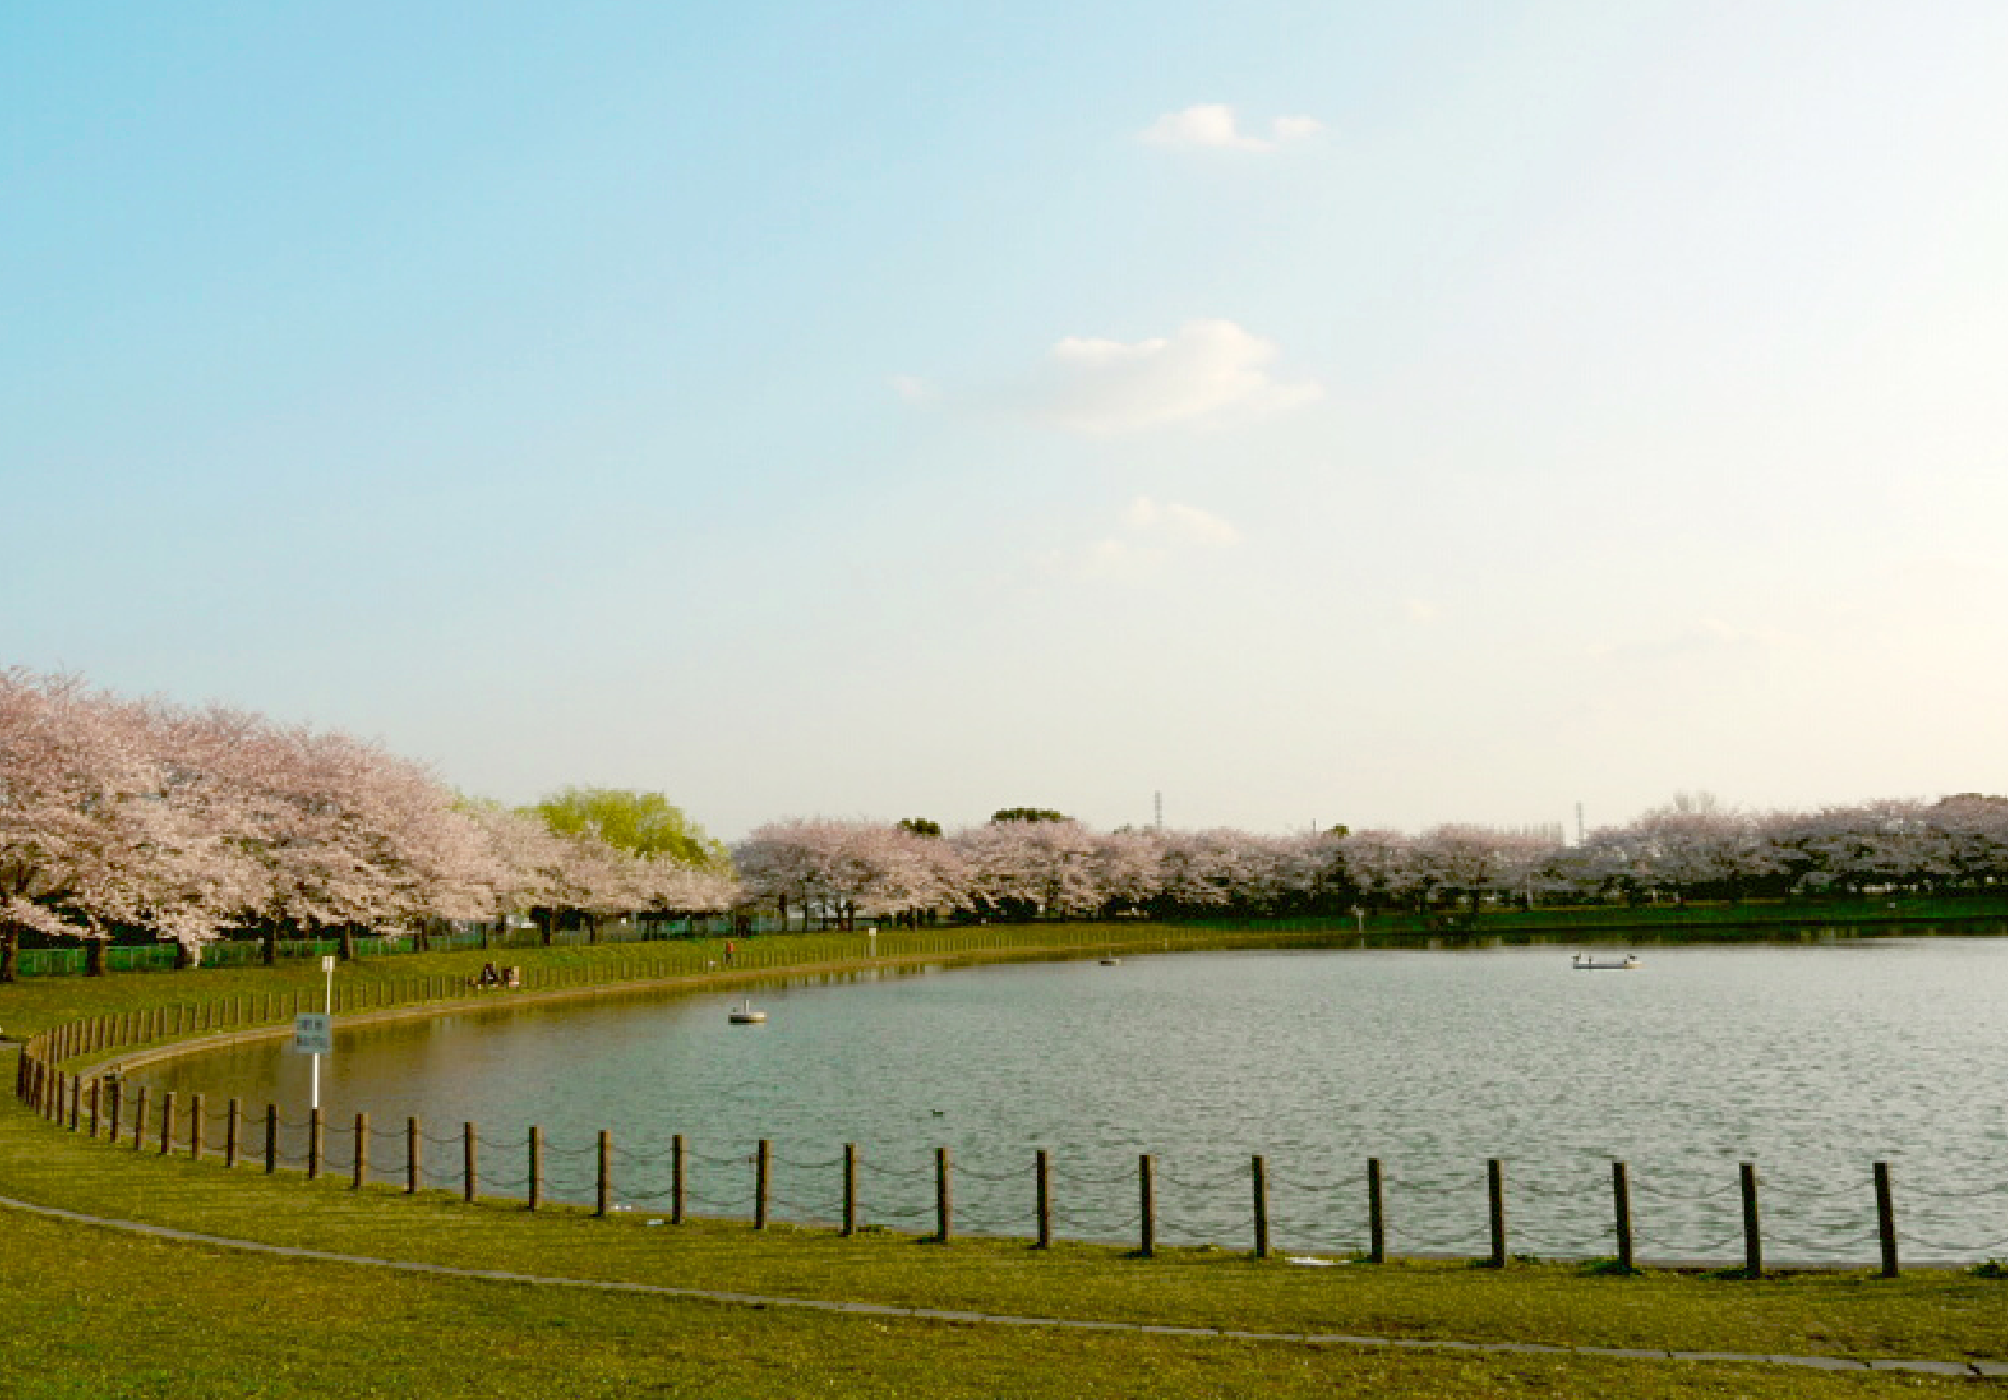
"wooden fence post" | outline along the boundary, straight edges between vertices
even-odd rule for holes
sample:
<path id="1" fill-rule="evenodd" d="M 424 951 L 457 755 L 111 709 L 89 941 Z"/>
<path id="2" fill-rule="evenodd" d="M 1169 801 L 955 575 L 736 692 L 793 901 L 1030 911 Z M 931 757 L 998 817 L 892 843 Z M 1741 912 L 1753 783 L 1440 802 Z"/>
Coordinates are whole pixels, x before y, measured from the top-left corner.
<path id="1" fill-rule="evenodd" d="M 268 1103 L 265 1117 L 264 1150 L 264 1170 L 268 1175 L 276 1172 L 278 1166 L 279 1148 L 279 1116 L 276 1104 Z"/>
<path id="2" fill-rule="evenodd" d="M 854 1235 L 858 1227 L 858 1149 L 855 1143 L 846 1143 L 844 1149 L 843 1172 L 843 1217 L 841 1233 L 846 1236 Z"/>
<path id="3" fill-rule="evenodd" d="M 1745 1273 L 1752 1279 L 1762 1278 L 1763 1259 L 1758 1197 L 1758 1178 L 1756 1164 L 1742 1161 L 1739 1165 L 1745 1245 Z"/>
<path id="4" fill-rule="evenodd" d="M 685 1219 L 686 1195 L 686 1148 L 684 1135 L 679 1133 L 672 1136 L 672 1192 L 671 1223 L 680 1225 Z"/>
<path id="5" fill-rule="evenodd" d="M 472 1203 L 476 1200 L 478 1192 L 478 1134 L 476 1126 L 472 1121 L 464 1121 L 462 1138 L 463 1152 L 463 1202 Z"/>
<path id="6" fill-rule="evenodd" d="M 527 1154 L 527 1208 L 533 1212 L 540 1208 L 542 1195 L 542 1134 L 539 1126 L 531 1125 L 528 1129 Z"/>
<path id="7" fill-rule="evenodd" d="M 601 1129 L 598 1134 L 597 1147 L 596 1216 L 604 1218 L 612 1213 L 613 1203 L 613 1182 L 612 1178 L 613 1162 L 612 1135 L 610 1130 Z"/>
<path id="8" fill-rule="evenodd" d="M 762 1137 L 758 1142 L 756 1153 L 756 1172 L 754 1210 L 754 1228 L 759 1231 L 767 1228 L 771 1177 L 771 1141 Z"/>
<path id="9" fill-rule="evenodd" d="M 189 1153 L 191 1160 L 200 1160 L 204 1154 L 204 1136 L 206 1113 L 206 1096 L 198 1091 L 191 1096 L 190 1111 Z"/>
<path id="10" fill-rule="evenodd" d="M 163 1094 L 161 1104 L 161 1122 L 158 1145 L 159 1155 L 166 1156 L 171 1152 L 174 1140 L 174 1124 L 177 1094 L 170 1090 Z"/>
<path id="11" fill-rule="evenodd" d="M 423 1188 L 423 1146 L 420 1119 L 416 1116 L 408 1116 L 406 1130 L 406 1194 L 415 1195 Z"/>
<path id="12" fill-rule="evenodd" d="M 93 1077 L 90 1082 L 89 1095 L 89 1135 L 95 1139 L 101 1134 L 101 1110 L 103 1094 L 103 1084 L 101 1078 Z"/>
<path id="13" fill-rule="evenodd" d="M 1634 1273 L 1633 1238 L 1627 1163 L 1615 1159 L 1611 1164 L 1611 1170 L 1615 1223 L 1617 1265 L 1621 1272 Z"/>
<path id="14" fill-rule="evenodd" d="M 1508 1260 L 1503 1163 L 1502 1159 L 1490 1158 L 1487 1164 L 1487 1174 L 1491 1251 L 1489 1263 L 1491 1267 L 1501 1269 L 1506 1268 Z"/>
<path id="15" fill-rule="evenodd" d="M 1052 1245 L 1052 1200 L 1050 1178 L 1050 1159 L 1048 1149 L 1037 1149 L 1035 1161 L 1035 1202 L 1038 1235 L 1037 1248 L 1050 1249 Z"/>
<path id="16" fill-rule="evenodd" d="M 316 1107 L 309 1109 L 307 1176 L 309 1180 L 317 1179 L 321 1169 L 324 1150 L 324 1118 L 322 1109 Z"/>
<path id="17" fill-rule="evenodd" d="M 113 1080 L 109 1086 L 110 1108 L 107 1129 L 108 1141 L 115 1145 L 119 1140 L 121 1129 L 121 1121 L 124 1098 L 123 1080 Z"/>
<path id="18" fill-rule="evenodd" d="M 937 1241 L 946 1244 L 952 1237 L 953 1211 L 953 1167 L 951 1150 L 946 1147 L 937 1147 L 935 1151 L 937 1211 Z"/>
<path id="19" fill-rule="evenodd" d="M 1266 1166 L 1264 1155 L 1255 1154 L 1251 1162 L 1251 1183 L 1253 1198 L 1255 1258 L 1266 1259 L 1271 1254 Z"/>
<path id="20" fill-rule="evenodd" d="M 1140 1253 L 1143 1258 L 1154 1257 L 1156 1224 L 1154 1181 L 1154 1166 L 1151 1154 L 1143 1153 L 1138 1158 L 1140 1209 Z"/>
<path id="21" fill-rule="evenodd" d="M 1881 1277 L 1894 1279 L 1901 1275 L 1890 1169 L 1886 1161 L 1877 1161 L 1873 1165 L 1881 1258 Z"/>
<path id="22" fill-rule="evenodd" d="M 1379 1158 L 1368 1158 L 1369 1263 L 1382 1264 L 1386 1259 L 1384 1186 L 1382 1164 Z"/>
<path id="23" fill-rule="evenodd" d="M 225 1132 L 225 1164 L 227 1168 L 235 1168 L 239 1165 L 241 1152 L 242 1108 L 241 1099 L 233 1096 L 227 1100 Z"/>
<path id="24" fill-rule="evenodd" d="M 369 1167 L 369 1151 L 370 1122 L 368 1112 L 356 1112 L 354 1120 L 354 1150 L 351 1189 L 361 1191 L 367 1183 Z"/>

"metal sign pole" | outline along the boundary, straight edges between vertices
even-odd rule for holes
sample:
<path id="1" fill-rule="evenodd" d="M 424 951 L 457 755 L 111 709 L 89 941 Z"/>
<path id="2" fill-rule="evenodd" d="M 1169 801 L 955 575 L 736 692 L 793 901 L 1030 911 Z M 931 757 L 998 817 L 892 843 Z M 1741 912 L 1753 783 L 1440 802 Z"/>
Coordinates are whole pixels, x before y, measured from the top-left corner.
<path id="1" fill-rule="evenodd" d="M 323 1008 L 321 1012 L 302 1011 L 295 1015 L 293 1052 L 311 1054 L 310 1110 L 317 1114 L 321 1106 L 321 1056 L 332 1053 L 332 983 L 335 957 L 325 955 L 322 960 L 325 978 Z"/>
<path id="2" fill-rule="evenodd" d="M 325 979 L 324 992 L 324 1016 L 332 1017 L 332 980 L 336 959 L 330 955 L 323 955 L 321 961 Z M 320 1109 L 320 1084 L 321 1052 L 317 1049 L 312 1056 L 311 1095 L 310 1107 L 315 1110 Z"/>

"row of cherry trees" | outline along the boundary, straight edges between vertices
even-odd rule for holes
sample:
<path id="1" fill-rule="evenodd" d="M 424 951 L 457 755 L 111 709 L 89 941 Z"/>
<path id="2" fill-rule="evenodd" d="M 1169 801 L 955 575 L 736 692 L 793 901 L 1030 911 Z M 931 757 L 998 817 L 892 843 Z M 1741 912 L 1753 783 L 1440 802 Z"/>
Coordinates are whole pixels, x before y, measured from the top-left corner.
<path id="1" fill-rule="evenodd" d="M 10 978 L 21 933 L 88 937 L 95 952 L 119 929 L 143 929 L 192 951 L 229 929 L 257 929 L 266 936 L 268 957 L 281 933 L 425 932 L 441 920 L 498 920 L 538 910 L 548 931 L 566 910 L 586 919 L 645 910 L 696 912 L 731 908 L 738 891 L 727 871 L 622 851 L 590 829 L 560 832 L 533 814 L 461 801 L 422 766 L 344 734 L 276 724 L 256 715 L 221 708 L 189 709 L 95 691 L 77 678 L 0 670 L 0 978 Z"/>
<path id="2" fill-rule="evenodd" d="M 2008 799 L 1966 795 L 1931 802 L 1883 801 L 1804 812 L 1742 813 L 1684 796 L 1627 824 L 1597 829 L 1572 846 L 1552 832 L 1518 832 L 1449 823 L 1413 835 L 1387 829 L 1274 836 L 1232 830 L 1095 832 L 1071 820 L 998 820 L 943 836 L 867 820 L 794 819 L 766 824 L 733 850 L 746 898 L 792 921 L 849 924 L 858 917 L 924 918 L 946 910 L 989 917 L 1335 913 L 1361 909 L 1476 910 L 1485 905 L 1764 897 L 1891 888 L 1926 890 L 1977 889 L 2008 882 Z"/>
<path id="3" fill-rule="evenodd" d="M 572 789 L 527 812 L 458 799 L 422 766 L 340 733 L 285 726 L 246 712 L 119 698 L 67 677 L 0 669 L 0 978 L 8 977 L 22 932 L 89 938 L 94 949 L 119 930 L 144 930 L 193 950 L 228 930 L 259 930 L 271 955 L 283 934 L 406 932 L 421 940 L 440 921 L 538 916 L 548 938 L 561 919 L 768 909 L 799 925 L 959 913 L 984 917 L 1335 913 L 1360 908 L 1477 909 L 1486 903 L 1772 896 L 1812 890 L 1973 889 L 2008 882 L 2008 800 L 1969 794 L 1933 802 L 1883 801 L 1809 812 L 1741 813 L 1690 797 L 1565 845 L 1558 828 L 1542 834 L 1446 824 L 1414 835 L 1385 829 L 1278 836 L 1232 831 L 1092 830 L 1055 812 L 1020 808 L 945 836 L 934 823 L 795 819 L 765 824 L 726 856 L 656 796 Z"/>

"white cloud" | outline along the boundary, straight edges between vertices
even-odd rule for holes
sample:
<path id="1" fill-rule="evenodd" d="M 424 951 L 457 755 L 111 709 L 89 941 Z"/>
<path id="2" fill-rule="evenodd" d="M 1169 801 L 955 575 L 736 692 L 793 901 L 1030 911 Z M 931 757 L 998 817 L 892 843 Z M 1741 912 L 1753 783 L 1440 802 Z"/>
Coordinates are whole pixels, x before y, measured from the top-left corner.
<path id="1" fill-rule="evenodd" d="M 1173 543 L 1216 548 L 1229 547 L 1241 543 L 1241 535 L 1233 525 L 1222 518 L 1195 507 L 1174 503 L 1159 504 L 1148 497 L 1139 497 L 1125 512 L 1125 524 L 1132 533 L 1158 538 Z"/>
<path id="2" fill-rule="evenodd" d="M 1270 151 L 1285 143 L 1307 139 L 1322 130 L 1322 124 L 1308 116 L 1285 116 L 1272 121 L 1268 138 L 1241 131 L 1233 108 L 1226 104 L 1197 104 L 1181 111 L 1164 114 L 1138 135 L 1146 143 L 1171 147 Z"/>
<path id="3" fill-rule="evenodd" d="M 1173 335 L 1128 343 L 1089 337 L 1063 338 L 1050 352 L 1045 380 L 1036 397 L 1038 415 L 1061 426 L 1086 433 L 1116 433 L 1202 419 L 1230 412 L 1262 414 L 1298 406 L 1321 398 L 1323 390 L 1314 380 L 1280 381 L 1268 369 L 1278 352 L 1275 345 L 1224 319 L 1190 321 Z"/>
<path id="4" fill-rule="evenodd" d="M 1092 578 L 1112 578 L 1139 581 L 1158 575 L 1176 556 L 1196 551 L 1229 549 L 1241 543 L 1241 532 L 1227 520 L 1197 507 L 1139 497 L 1124 511 L 1118 530 L 1086 547 L 1071 562 L 1063 555 L 1052 560 L 1065 571 Z"/>
<path id="5" fill-rule="evenodd" d="M 1424 599 L 1412 598 L 1405 601 L 1403 611 L 1408 621 L 1420 626 L 1428 626 L 1434 624 L 1441 615 L 1441 609 L 1436 603 Z"/>
<path id="6" fill-rule="evenodd" d="M 1113 535 L 1095 542 L 1085 550 L 1072 571 L 1086 577 L 1139 579 L 1155 572 L 1165 561 L 1166 551 Z"/>

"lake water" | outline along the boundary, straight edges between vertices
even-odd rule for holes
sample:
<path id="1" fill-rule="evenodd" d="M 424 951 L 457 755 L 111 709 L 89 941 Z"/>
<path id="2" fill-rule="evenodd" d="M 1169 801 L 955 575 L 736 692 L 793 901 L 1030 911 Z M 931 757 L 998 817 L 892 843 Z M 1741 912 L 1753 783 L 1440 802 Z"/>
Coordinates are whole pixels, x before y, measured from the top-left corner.
<path id="1" fill-rule="evenodd" d="M 1906 1259 L 1956 1260 L 2008 1255 L 2008 939 L 1940 938 L 1646 948 L 1636 972 L 1574 972 L 1567 945 L 1452 951 L 1351 950 L 1202 953 L 898 972 L 776 983 L 755 993 L 768 1025 L 728 1026 L 729 994 L 641 994 L 562 1007 L 495 1009 L 340 1033 L 322 1083 L 330 1125 L 371 1112 L 378 1172 L 401 1173 L 405 1115 L 424 1119 L 431 1182 L 457 1183 L 461 1121 L 479 1123 L 485 1193 L 522 1193 L 527 1125 L 545 1130 L 547 1190 L 557 1199 L 590 1199 L 595 1132 L 615 1131 L 617 1197 L 635 1211 L 664 1212 L 671 1134 L 687 1136 L 693 1213 L 750 1214 L 756 1140 L 774 1142 L 776 1218 L 828 1222 L 839 1215 L 841 1144 L 860 1144 L 865 1219 L 900 1229 L 931 1227 L 933 1148 L 954 1150 L 958 1229 L 1030 1235 L 1035 1148 L 1053 1154 L 1059 1234 L 1067 1238 L 1136 1239 L 1136 1155 L 1155 1154 L 1160 1242 L 1247 1248 L 1251 1230 L 1249 1155 L 1267 1156 L 1274 1239 L 1288 1251 L 1343 1252 L 1365 1244 L 1365 1159 L 1384 1159 L 1392 1251 L 1486 1251 L 1485 1159 L 1505 1158 L 1512 1250 L 1550 1258 L 1611 1253 L 1610 1160 L 1630 1162 L 1640 1257 L 1741 1259 L 1737 1163 L 1760 1164 L 1768 1259 L 1869 1261 L 1876 1256 L 1872 1162 L 1892 1163 Z M 309 1062 L 274 1045 L 219 1052 L 159 1068 L 144 1082 L 304 1118 Z M 346 1133 L 331 1133 L 330 1159 L 344 1165 L 353 1149 Z"/>

